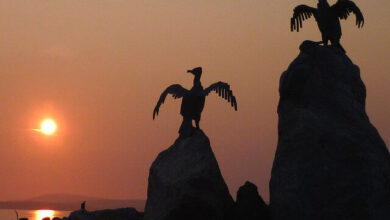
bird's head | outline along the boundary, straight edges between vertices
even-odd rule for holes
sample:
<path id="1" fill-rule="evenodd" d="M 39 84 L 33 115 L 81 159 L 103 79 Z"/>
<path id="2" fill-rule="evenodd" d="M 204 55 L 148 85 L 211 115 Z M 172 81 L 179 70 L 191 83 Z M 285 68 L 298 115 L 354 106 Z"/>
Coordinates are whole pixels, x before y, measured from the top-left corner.
<path id="1" fill-rule="evenodd" d="M 202 69 L 201 67 L 197 67 L 191 70 L 187 70 L 188 73 L 192 73 L 195 77 L 196 78 L 200 79 L 200 78 L 202 74 Z"/>
<path id="2" fill-rule="evenodd" d="M 318 7 L 320 7 L 329 6 L 328 2 L 326 1 L 328 0 L 318 0 Z"/>

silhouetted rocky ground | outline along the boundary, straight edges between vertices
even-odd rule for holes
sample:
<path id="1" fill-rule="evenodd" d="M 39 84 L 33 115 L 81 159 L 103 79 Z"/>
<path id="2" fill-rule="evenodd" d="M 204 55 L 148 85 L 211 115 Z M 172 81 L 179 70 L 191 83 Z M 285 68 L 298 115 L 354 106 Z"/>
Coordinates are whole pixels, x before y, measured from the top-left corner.
<path id="1" fill-rule="evenodd" d="M 143 213 L 140 213 L 133 208 L 123 208 L 119 209 L 113 209 L 101 210 L 90 212 L 86 210 L 78 210 L 71 213 L 69 217 L 65 218 L 62 219 L 65 220 L 142 220 L 143 218 Z"/>
<path id="2" fill-rule="evenodd" d="M 390 156 L 385 144 L 375 128 L 370 122 L 365 110 L 366 89 L 360 77 L 360 70 L 349 58 L 338 49 L 331 47 L 323 47 L 307 41 L 301 45 L 301 52 L 282 75 L 280 81 L 280 100 L 278 108 L 279 120 L 279 137 L 270 184 L 270 206 L 275 219 L 311 219 L 390 219 Z"/>

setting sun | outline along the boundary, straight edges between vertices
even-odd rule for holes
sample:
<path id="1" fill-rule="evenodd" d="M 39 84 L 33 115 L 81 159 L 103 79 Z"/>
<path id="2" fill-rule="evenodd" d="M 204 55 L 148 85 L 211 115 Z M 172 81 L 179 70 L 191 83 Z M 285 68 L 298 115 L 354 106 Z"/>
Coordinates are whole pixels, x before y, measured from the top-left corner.
<path id="1" fill-rule="evenodd" d="M 49 217 L 50 219 L 53 218 L 54 212 L 53 210 L 36 210 L 35 213 L 36 219 L 39 220 L 40 220 L 44 218 Z"/>
<path id="2" fill-rule="evenodd" d="M 41 132 L 47 135 L 49 135 L 53 134 L 56 130 L 57 127 L 55 122 L 51 119 L 45 119 L 41 124 L 41 129 L 40 127 Z"/>

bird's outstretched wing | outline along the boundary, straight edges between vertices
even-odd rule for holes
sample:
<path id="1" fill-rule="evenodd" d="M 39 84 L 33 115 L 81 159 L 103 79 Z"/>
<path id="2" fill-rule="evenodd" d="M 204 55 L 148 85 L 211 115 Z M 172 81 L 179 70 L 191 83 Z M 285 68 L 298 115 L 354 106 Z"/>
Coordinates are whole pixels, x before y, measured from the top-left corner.
<path id="1" fill-rule="evenodd" d="M 218 82 L 211 85 L 203 91 L 203 95 L 206 96 L 212 91 L 215 91 L 220 96 L 229 102 L 230 102 L 232 107 L 237 111 L 237 104 L 235 96 L 233 94 L 232 90 L 230 90 L 230 88 L 229 84 L 222 82 Z"/>
<path id="2" fill-rule="evenodd" d="M 349 0 L 339 0 L 332 6 L 331 7 L 332 9 L 335 13 L 340 19 L 347 19 L 349 15 L 351 12 L 355 14 L 356 18 L 356 26 L 357 24 L 358 28 L 363 27 L 364 23 L 364 18 L 362 13 L 355 3 Z"/>
<path id="3" fill-rule="evenodd" d="M 153 114 L 153 120 L 157 114 L 158 116 L 160 105 L 164 103 L 165 99 L 168 94 L 172 94 L 172 95 L 174 99 L 181 98 L 189 92 L 189 91 L 178 84 L 174 84 L 174 85 L 169 86 L 161 95 L 154 109 Z"/>
<path id="4" fill-rule="evenodd" d="M 299 31 L 299 29 L 302 28 L 302 22 L 307 19 L 311 17 L 312 15 L 316 13 L 317 9 L 310 7 L 306 5 L 300 5 L 296 7 L 295 6 L 293 16 L 291 19 L 291 31 L 297 30 L 298 33 Z"/>

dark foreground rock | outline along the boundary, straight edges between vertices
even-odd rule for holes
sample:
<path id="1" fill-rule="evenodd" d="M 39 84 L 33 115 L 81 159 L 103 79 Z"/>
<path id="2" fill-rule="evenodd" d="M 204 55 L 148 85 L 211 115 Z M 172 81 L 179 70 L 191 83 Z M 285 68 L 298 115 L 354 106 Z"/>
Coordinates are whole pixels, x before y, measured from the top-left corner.
<path id="1" fill-rule="evenodd" d="M 257 189 L 257 186 L 252 183 L 247 181 L 244 185 L 240 187 L 237 193 L 236 206 L 236 218 L 234 219 L 241 220 L 266 220 L 270 219 L 269 215 L 268 208 L 264 201 L 260 196 Z"/>
<path id="2" fill-rule="evenodd" d="M 275 219 L 297 219 L 301 220 L 310 219 L 390 219 L 390 158 L 388 149 L 375 128 L 370 122 L 365 110 L 366 89 L 360 77 L 360 70 L 347 56 L 334 48 L 317 46 L 306 41 L 301 47 L 302 52 L 291 64 L 286 72 L 282 74 L 280 82 L 280 100 L 278 108 L 279 120 L 279 136 L 277 149 L 273 166 L 270 184 L 270 206 Z"/>
<path id="3" fill-rule="evenodd" d="M 101 210 L 89 212 L 85 210 L 78 210 L 71 213 L 68 219 L 69 220 L 142 220 L 143 216 L 143 214 L 138 212 L 133 208 L 122 208 L 118 209 L 111 209 Z"/>
<path id="4" fill-rule="evenodd" d="M 148 196 L 145 209 L 145 220 L 221 220 L 226 218 L 227 213 L 235 205 L 222 176 L 218 164 L 211 148 L 209 140 L 205 134 L 201 131 L 197 129 L 191 137 L 183 139 L 179 139 L 170 147 L 166 150 L 160 153 L 151 166 L 149 175 Z"/>

